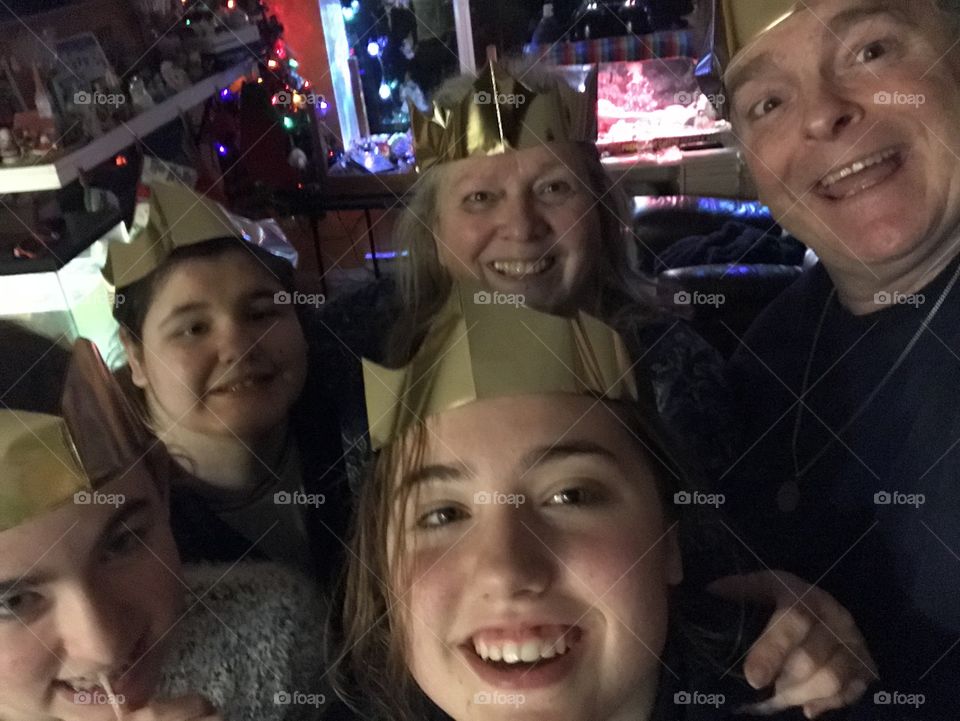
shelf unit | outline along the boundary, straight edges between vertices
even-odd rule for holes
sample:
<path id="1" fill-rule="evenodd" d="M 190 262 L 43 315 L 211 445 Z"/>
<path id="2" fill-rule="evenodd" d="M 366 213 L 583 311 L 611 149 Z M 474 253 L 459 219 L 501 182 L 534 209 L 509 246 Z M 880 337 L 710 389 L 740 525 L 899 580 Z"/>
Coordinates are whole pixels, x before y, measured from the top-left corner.
<path id="1" fill-rule="evenodd" d="M 217 92 L 253 70 L 254 63 L 244 62 L 210 76 L 139 114 L 133 118 L 83 146 L 67 152 L 49 162 L 0 168 L 0 193 L 15 193 L 54 190 L 64 187 L 77 179 L 84 170 L 91 169 L 110 159 L 115 154 L 196 106 Z"/>

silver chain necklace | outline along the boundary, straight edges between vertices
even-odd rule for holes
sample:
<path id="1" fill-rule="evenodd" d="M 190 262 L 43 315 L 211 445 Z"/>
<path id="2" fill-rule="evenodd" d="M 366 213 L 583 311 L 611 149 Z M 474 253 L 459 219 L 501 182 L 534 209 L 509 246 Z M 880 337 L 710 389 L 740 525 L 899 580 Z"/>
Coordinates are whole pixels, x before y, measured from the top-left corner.
<path id="1" fill-rule="evenodd" d="M 804 400 L 809 387 L 809 380 L 820 337 L 832 302 L 836 295 L 836 286 L 832 288 L 821 313 L 805 368 L 792 437 L 792 455 L 795 473 L 794 479 L 784 482 L 778 495 L 778 503 L 783 510 L 794 510 L 799 500 L 799 484 L 801 479 L 825 454 L 834 444 L 838 436 L 844 433 L 863 413 L 910 354 L 925 330 L 936 316 L 956 282 L 960 277 L 960 264 L 952 276 L 937 300 L 897 359 L 878 384 L 858 407 L 840 429 L 834 432 L 822 448 L 801 469 L 799 461 L 798 443 L 804 408 Z"/>

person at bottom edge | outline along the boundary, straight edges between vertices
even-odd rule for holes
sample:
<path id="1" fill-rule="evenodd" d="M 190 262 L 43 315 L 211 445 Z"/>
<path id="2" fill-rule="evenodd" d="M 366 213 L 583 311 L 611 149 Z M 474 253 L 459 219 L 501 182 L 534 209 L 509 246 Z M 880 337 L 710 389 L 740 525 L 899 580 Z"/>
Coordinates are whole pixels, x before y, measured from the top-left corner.
<path id="1" fill-rule="evenodd" d="M 329 692 L 323 688 L 321 619 L 325 610 L 314 582 L 273 562 L 181 567 L 168 517 L 170 458 L 140 425 L 93 345 L 79 339 L 72 353 L 13 326 L 0 323 L 0 386 L 5 402 L 0 414 L 0 719 L 7 721 L 107 721 L 111 719 L 184 721 L 188 719 L 275 720 L 320 718 Z"/>
<path id="2" fill-rule="evenodd" d="M 730 718 L 744 708 L 777 713 L 780 719 L 804 718 L 800 710 L 777 708 L 745 682 L 741 665 L 769 613 L 709 596 L 684 585 L 685 574 L 699 564 L 729 563 L 730 534 L 708 504 L 685 503 L 676 494 L 703 494 L 679 462 L 656 419 L 651 390 L 633 376 L 623 340 L 611 328 L 583 314 L 567 319 L 519 307 L 474 304 L 471 289 L 456 286 L 420 349 L 406 368 L 390 369 L 367 362 L 364 369 L 371 441 L 379 453 L 358 504 L 343 612 L 346 631 L 336 683 L 371 718 L 411 721 L 445 714 L 457 721 L 496 719 L 549 719 L 553 721 L 711 721 Z M 853 702 L 867 689 L 855 680 L 826 707 L 810 705 L 807 718 Z M 852 624 L 837 641 L 870 664 L 869 656 Z M 764 633 L 784 632 L 775 624 Z"/>

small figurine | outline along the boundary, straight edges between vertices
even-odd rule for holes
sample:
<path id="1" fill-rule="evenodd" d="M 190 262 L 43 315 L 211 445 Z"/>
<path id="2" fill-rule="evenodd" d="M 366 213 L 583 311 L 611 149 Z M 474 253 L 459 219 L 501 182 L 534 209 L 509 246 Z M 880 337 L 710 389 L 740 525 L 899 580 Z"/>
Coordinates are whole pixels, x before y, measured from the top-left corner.
<path id="1" fill-rule="evenodd" d="M 155 102 L 153 98 L 147 90 L 146 85 L 142 76 L 135 76 L 131 78 L 129 85 L 129 92 L 133 107 L 137 112 L 141 112 L 154 106 Z"/>
<path id="2" fill-rule="evenodd" d="M 20 158 L 20 151 L 9 128 L 0 128 L 0 159 L 3 165 L 12 165 L 17 163 Z"/>

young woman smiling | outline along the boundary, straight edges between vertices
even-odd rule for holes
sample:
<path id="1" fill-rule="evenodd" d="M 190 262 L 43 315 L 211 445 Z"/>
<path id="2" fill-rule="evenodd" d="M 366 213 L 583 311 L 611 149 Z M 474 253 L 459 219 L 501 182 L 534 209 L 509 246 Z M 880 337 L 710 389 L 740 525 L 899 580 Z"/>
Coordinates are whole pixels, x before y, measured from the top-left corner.
<path id="1" fill-rule="evenodd" d="M 115 310 L 129 364 L 123 375 L 149 426 L 183 469 L 173 488 L 173 520 L 182 553 L 189 559 L 233 560 L 249 555 L 283 561 L 326 580 L 338 573 L 347 508 L 340 491 L 338 424 L 331 417 L 308 370 L 308 344 L 301 325 L 302 307 L 291 304 L 295 288 L 291 263 L 243 240 L 219 207 L 182 186 L 153 187 L 149 222 L 135 233 L 131 243 L 111 246 L 106 273 L 118 289 Z"/>

